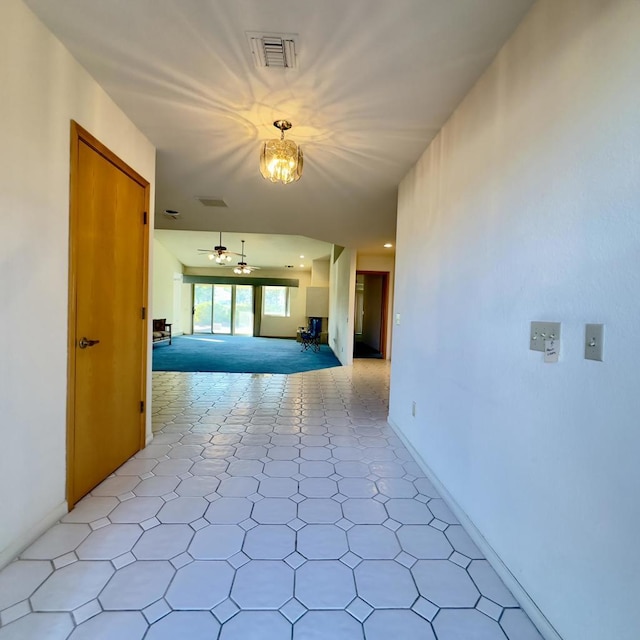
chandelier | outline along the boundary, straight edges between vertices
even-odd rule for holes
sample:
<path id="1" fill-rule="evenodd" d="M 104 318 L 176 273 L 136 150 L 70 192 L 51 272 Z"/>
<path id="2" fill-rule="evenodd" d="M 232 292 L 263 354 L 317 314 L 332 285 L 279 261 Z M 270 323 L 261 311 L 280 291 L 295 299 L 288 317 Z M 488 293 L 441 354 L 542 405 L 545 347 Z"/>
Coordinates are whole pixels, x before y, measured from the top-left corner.
<path id="1" fill-rule="evenodd" d="M 272 182 L 281 182 L 285 184 L 299 180 L 302 174 L 303 166 L 303 154 L 301 149 L 293 140 L 284 140 L 284 132 L 291 128 L 292 124 L 286 120 L 277 120 L 272 124 L 281 131 L 281 139 L 273 139 L 265 141 L 262 146 L 260 157 L 260 170 L 263 177 Z"/>

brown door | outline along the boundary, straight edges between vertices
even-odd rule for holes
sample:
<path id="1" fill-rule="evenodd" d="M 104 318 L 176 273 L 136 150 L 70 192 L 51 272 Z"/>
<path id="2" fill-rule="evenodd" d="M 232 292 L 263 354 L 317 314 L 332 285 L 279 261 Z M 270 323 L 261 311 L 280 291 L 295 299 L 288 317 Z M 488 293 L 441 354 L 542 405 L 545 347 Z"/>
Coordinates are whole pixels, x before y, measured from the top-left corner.
<path id="1" fill-rule="evenodd" d="M 72 122 L 70 268 L 69 367 L 68 502 L 72 506 L 144 445 L 144 410 L 146 367 L 146 324 L 143 311 L 147 289 L 148 228 L 146 222 L 148 199 L 148 183 L 123 163 L 88 133 Z"/>

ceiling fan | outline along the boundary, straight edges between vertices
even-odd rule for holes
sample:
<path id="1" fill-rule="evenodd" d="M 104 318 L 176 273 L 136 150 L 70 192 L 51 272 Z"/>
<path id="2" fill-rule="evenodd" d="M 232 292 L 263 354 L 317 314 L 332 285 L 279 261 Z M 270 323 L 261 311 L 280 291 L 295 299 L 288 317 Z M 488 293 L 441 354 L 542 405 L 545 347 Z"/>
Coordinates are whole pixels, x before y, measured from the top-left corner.
<path id="1" fill-rule="evenodd" d="M 245 262 L 244 245 L 245 240 L 242 240 L 242 247 L 241 260 L 238 264 L 234 269 L 234 273 L 241 275 L 246 275 L 250 273 L 255 270 L 260 269 L 260 267 L 250 266 Z"/>
<path id="2" fill-rule="evenodd" d="M 219 245 L 215 246 L 213 250 L 207 249 L 198 249 L 199 252 L 208 254 L 209 260 L 215 260 L 219 264 L 224 264 L 232 260 L 232 256 L 241 254 L 227 250 L 227 247 L 222 245 L 222 235 L 220 231 L 219 241 Z"/>

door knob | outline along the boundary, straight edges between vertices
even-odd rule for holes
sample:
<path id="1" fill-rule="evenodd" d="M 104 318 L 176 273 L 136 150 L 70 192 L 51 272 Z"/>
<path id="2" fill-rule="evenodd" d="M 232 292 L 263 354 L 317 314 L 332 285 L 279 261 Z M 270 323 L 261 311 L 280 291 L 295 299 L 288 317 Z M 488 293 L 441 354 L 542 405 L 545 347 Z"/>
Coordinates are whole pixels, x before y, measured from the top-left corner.
<path id="1" fill-rule="evenodd" d="M 94 345 L 99 343 L 101 341 L 97 340 L 92 340 L 85 338 L 87 337 L 82 337 L 78 344 L 79 348 L 84 349 L 88 347 L 94 346 Z"/>

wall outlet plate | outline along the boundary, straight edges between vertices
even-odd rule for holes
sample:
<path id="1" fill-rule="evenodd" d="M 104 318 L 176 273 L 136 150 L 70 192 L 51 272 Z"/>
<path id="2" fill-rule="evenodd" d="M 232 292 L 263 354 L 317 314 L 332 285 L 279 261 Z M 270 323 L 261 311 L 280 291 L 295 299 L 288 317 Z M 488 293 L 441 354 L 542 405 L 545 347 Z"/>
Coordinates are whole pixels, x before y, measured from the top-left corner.
<path id="1" fill-rule="evenodd" d="M 604 333 L 604 324 L 586 324 L 585 331 L 585 359 L 599 361 L 603 361 Z"/>
<path id="2" fill-rule="evenodd" d="M 545 340 L 549 339 L 560 340 L 561 323 L 555 322 L 531 321 L 530 340 L 530 350 L 545 352 Z"/>

